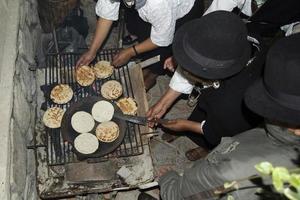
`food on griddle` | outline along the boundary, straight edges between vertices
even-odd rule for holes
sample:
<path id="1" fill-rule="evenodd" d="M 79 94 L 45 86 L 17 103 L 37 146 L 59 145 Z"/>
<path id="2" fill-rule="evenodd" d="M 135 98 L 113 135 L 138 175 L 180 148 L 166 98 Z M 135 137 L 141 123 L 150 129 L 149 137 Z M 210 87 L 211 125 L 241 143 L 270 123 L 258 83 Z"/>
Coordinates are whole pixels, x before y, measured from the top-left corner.
<path id="1" fill-rule="evenodd" d="M 96 129 L 96 135 L 99 141 L 107 143 L 115 141 L 118 138 L 119 134 L 119 129 L 118 125 L 115 122 L 111 121 L 107 121 L 109 122 L 104 122 L 99 124 Z"/>
<path id="2" fill-rule="evenodd" d="M 75 138 L 74 142 L 74 146 L 77 151 L 83 154 L 91 154 L 95 152 L 98 148 L 99 146 L 99 142 L 96 136 L 90 133 L 82 133 Z"/>
<path id="3" fill-rule="evenodd" d="M 91 85 L 94 81 L 95 79 L 95 75 L 93 71 L 93 69 L 88 66 L 83 66 L 79 67 L 76 71 L 76 81 L 82 86 L 87 86 Z"/>
<path id="4" fill-rule="evenodd" d="M 50 128 L 59 128 L 61 125 L 62 118 L 64 114 L 64 110 L 62 108 L 56 107 L 52 107 L 47 109 L 43 116 L 43 122 L 45 125 L 46 126 Z"/>
<path id="5" fill-rule="evenodd" d="M 93 68 L 94 70 L 95 76 L 100 79 L 104 79 L 109 77 L 113 74 L 114 68 L 110 63 L 111 62 L 105 61 L 99 61 L 99 62 L 95 64 Z"/>
<path id="6" fill-rule="evenodd" d="M 136 101 L 132 98 L 130 97 L 126 97 L 128 98 L 121 98 L 121 99 L 117 101 L 117 106 L 121 109 L 124 114 L 131 115 L 136 115 L 137 113 L 137 109 L 138 109 Z"/>
<path id="7" fill-rule="evenodd" d="M 71 120 L 71 124 L 74 130 L 79 133 L 86 133 L 90 131 L 94 128 L 95 124 L 95 122 L 91 114 L 88 113 L 84 111 L 78 111 L 72 116 Z"/>
<path id="8" fill-rule="evenodd" d="M 92 115 L 95 120 L 99 122 L 103 122 L 110 121 L 113 117 L 114 113 L 114 109 L 113 105 L 109 102 L 104 100 L 102 100 L 95 103 L 92 108 Z"/>
<path id="9" fill-rule="evenodd" d="M 119 82 L 114 80 L 111 80 L 104 83 L 101 88 L 101 93 L 104 98 L 111 100 L 119 98 L 122 94 L 123 90 L 122 91 L 122 86 Z"/>
<path id="10" fill-rule="evenodd" d="M 65 84 L 58 84 L 60 85 L 56 85 L 51 91 L 50 97 L 54 103 L 60 104 L 64 104 L 68 102 L 72 99 L 73 95 L 73 91 L 69 85 Z"/>

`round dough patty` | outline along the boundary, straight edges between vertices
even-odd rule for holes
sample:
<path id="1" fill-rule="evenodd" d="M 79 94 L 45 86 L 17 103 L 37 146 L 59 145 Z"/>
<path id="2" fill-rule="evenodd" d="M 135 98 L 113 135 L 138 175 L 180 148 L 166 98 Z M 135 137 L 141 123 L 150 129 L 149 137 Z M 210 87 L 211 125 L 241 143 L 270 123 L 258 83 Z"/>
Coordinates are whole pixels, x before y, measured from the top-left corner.
<path id="1" fill-rule="evenodd" d="M 124 114 L 131 115 L 136 115 L 137 113 L 137 108 L 138 110 L 137 104 L 133 98 L 129 97 L 125 98 L 121 98 L 121 99 L 117 101 L 117 106 L 121 109 Z"/>
<path id="2" fill-rule="evenodd" d="M 114 113 L 114 109 L 113 105 L 110 102 L 103 100 L 95 103 L 92 108 L 92 115 L 95 120 L 99 122 L 103 122 L 110 121 L 113 117 Z"/>
<path id="3" fill-rule="evenodd" d="M 101 88 L 101 93 L 104 98 L 111 100 L 119 98 L 122 94 L 123 90 L 122 91 L 122 86 L 119 82 L 114 80 L 111 80 L 104 83 Z"/>
<path id="4" fill-rule="evenodd" d="M 93 153 L 97 150 L 99 146 L 99 142 L 96 136 L 90 133 L 82 133 L 75 138 L 74 142 L 74 146 L 77 151 L 83 154 L 89 154 Z"/>
<path id="5" fill-rule="evenodd" d="M 79 67 L 76 71 L 76 79 L 78 83 L 82 86 L 87 86 L 91 85 L 94 81 L 95 79 L 95 75 L 93 71 L 93 69 L 88 66 L 83 66 Z"/>
<path id="6" fill-rule="evenodd" d="M 113 74 L 114 68 L 115 67 L 111 66 L 110 62 L 106 61 L 99 61 L 99 62 L 95 64 L 93 69 L 94 69 L 95 76 L 100 79 L 104 79 L 109 77 Z"/>
<path id="7" fill-rule="evenodd" d="M 88 113 L 84 111 L 78 111 L 72 116 L 71 120 L 71 124 L 74 130 L 79 133 L 86 133 L 90 131 L 94 128 L 95 124 L 95 122 L 92 116 Z"/>
<path id="8" fill-rule="evenodd" d="M 50 128 L 59 128 L 61 125 L 62 118 L 64 114 L 64 110 L 62 108 L 56 107 L 52 107 L 47 109 L 43 116 L 43 122 L 45 125 L 46 126 Z"/>
<path id="9" fill-rule="evenodd" d="M 65 84 L 58 84 L 60 85 L 56 85 L 51 91 L 50 97 L 54 103 L 60 104 L 64 104 L 68 102 L 72 99 L 73 95 L 73 91 L 69 85 Z"/>
<path id="10" fill-rule="evenodd" d="M 118 138 L 119 134 L 119 127 L 115 122 L 111 121 L 107 122 L 104 122 L 98 125 L 96 129 L 96 135 L 99 141 L 100 140 L 101 142 L 105 142 L 107 143 L 115 141 Z"/>

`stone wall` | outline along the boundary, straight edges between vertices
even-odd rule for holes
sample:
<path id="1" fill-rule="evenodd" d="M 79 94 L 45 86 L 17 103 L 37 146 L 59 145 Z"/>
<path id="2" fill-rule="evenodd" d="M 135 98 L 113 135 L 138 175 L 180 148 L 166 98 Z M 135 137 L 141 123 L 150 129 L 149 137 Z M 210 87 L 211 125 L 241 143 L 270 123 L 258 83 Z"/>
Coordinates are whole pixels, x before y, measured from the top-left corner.
<path id="1" fill-rule="evenodd" d="M 1 140 L 0 145 L 2 147 L 0 161 L 0 199 L 38 199 L 36 190 L 35 179 L 35 169 L 34 150 L 27 150 L 27 146 L 31 141 L 33 136 L 34 130 L 36 111 L 36 99 L 35 60 L 35 52 L 40 34 L 41 34 L 37 11 L 37 5 L 36 0 L 0 0 L 0 65 L 0 73 L 1 77 L 0 81 L 1 97 L 5 93 L 5 97 L 0 99 L 0 107 L 2 118 L 0 126 L 5 128 L 0 133 Z"/>

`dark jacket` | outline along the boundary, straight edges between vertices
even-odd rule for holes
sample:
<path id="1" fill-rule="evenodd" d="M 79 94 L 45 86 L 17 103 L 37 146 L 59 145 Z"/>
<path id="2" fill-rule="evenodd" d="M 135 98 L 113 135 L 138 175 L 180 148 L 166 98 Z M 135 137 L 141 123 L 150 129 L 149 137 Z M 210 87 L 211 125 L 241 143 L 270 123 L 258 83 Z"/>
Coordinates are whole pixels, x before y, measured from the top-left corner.
<path id="1" fill-rule="evenodd" d="M 295 135 L 286 129 L 273 125 L 267 123 L 266 129 L 260 128 L 253 129 L 233 137 L 222 138 L 221 144 L 216 147 L 205 159 L 197 161 L 191 169 L 187 169 L 181 177 L 174 171 L 168 173 L 159 180 L 159 182 L 162 200 L 205 199 L 217 199 L 210 196 L 208 191 L 212 190 L 216 187 L 221 186 L 226 182 L 248 177 L 257 173 L 254 166 L 263 161 L 271 162 L 275 166 L 284 166 L 288 168 L 294 168 L 298 166 L 299 153 L 298 149 L 300 144 L 300 136 Z M 256 193 L 258 187 L 248 187 L 255 185 L 251 182 L 247 181 L 241 186 L 246 188 L 230 193 L 237 200 L 257 200 L 261 198 Z M 225 197 L 220 199 L 227 199 Z"/>

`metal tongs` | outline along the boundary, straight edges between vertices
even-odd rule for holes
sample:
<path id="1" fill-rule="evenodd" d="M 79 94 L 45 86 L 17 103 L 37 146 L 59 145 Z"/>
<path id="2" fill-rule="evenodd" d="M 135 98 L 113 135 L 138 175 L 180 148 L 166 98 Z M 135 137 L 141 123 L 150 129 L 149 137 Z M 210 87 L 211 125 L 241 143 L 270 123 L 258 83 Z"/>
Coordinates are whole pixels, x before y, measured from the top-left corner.
<path id="1" fill-rule="evenodd" d="M 146 125 L 150 122 L 156 123 L 159 124 L 165 124 L 169 123 L 169 120 L 167 119 L 156 119 L 148 120 L 148 118 L 146 117 L 138 116 L 126 115 L 119 112 L 115 112 L 114 115 L 115 118 L 120 119 L 126 121 L 132 122 L 133 123 L 142 125 Z"/>

